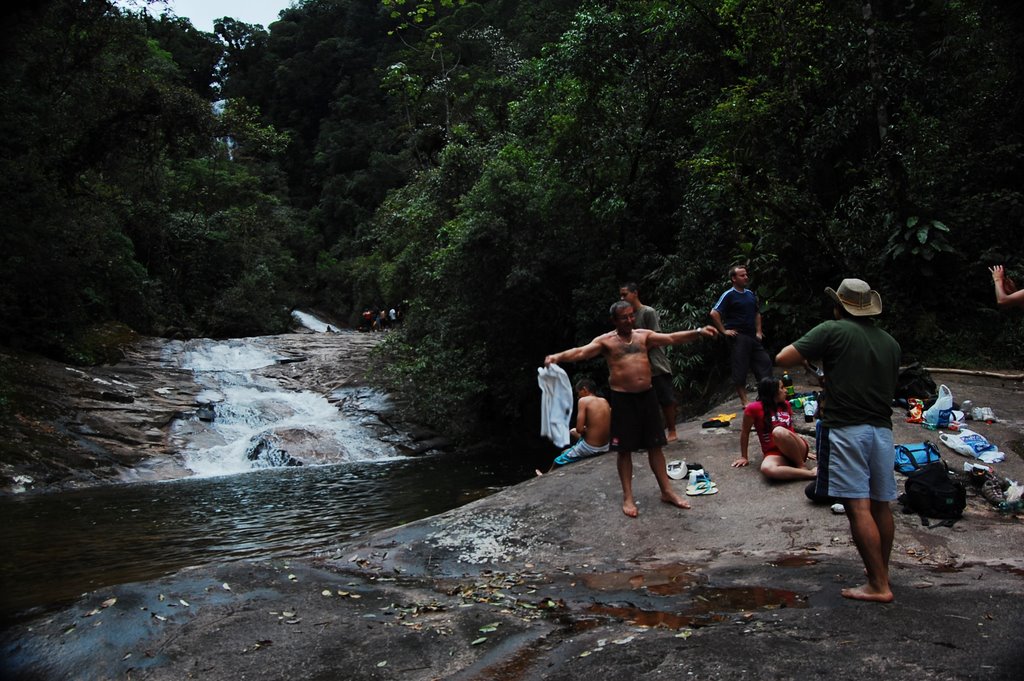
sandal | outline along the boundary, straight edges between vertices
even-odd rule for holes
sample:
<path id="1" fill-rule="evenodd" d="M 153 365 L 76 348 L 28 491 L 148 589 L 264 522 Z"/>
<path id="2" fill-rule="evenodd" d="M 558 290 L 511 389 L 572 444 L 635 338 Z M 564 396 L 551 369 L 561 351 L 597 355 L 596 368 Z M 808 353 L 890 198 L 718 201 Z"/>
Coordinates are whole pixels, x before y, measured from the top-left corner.
<path id="1" fill-rule="evenodd" d="M 718 490 L 717 486 L 703 470 L 695 471 L 690 475 L 691 483 L 686 489 L 686 494 L 690 496 L 710 495 L 717 494 Z"/>

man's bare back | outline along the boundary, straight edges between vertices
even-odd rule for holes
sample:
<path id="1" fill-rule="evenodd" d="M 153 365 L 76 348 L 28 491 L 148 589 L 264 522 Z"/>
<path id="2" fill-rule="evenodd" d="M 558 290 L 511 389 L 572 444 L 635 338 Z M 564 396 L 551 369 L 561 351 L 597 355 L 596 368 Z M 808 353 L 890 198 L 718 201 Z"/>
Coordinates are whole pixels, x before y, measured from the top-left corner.
<path id="1" fill-rule="evenodd" d="M 590 445 L 596 448 L 605 447 L 610 440 L 611 409 L 607 400 L 599 396 L 589 394 L 579 399 L 576 432 L 581 437 Z"/>

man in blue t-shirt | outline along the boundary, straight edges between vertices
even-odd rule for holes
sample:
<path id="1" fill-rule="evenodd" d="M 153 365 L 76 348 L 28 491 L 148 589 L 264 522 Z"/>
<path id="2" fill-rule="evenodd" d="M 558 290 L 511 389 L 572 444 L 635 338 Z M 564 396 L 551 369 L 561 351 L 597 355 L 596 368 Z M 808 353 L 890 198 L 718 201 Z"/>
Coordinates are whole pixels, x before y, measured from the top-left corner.
<path id="1" fill-rule="evenodd" d="M 747 371 L 752 371 L 758 381 L 771 375 L 772 361 L 762 344 L 763 337 L 759 307 L 756 294 L 747 288 L 749 276 L 745 265 L 734 265 L 728 272 L 733 286 L 722 294 L 709 313 L 714 325 L 730 344 L 731 358 L 731 378 L 743 407 L 748 403 L 746 385 Z"/>
<path id="2" fill-rule="evenodd" d="M 860 279 L 844 279 L 837 290 L 825 289 L 834 304 L 834 320 L 821 323 L 779 353 L 775 360 L 779 366 L 796 366 L 807 360 L 821 360 L 827 377 L 828 395 L 822 414 L 822 429 L 818 453 L 817 493 L 842 500 L 854 540 L 865 567 L 867 584 L 842 590 L 843 597 L 874 602 L 891 602 L 894 596 L 889 583 L 889 560 L 894 538 L 894 524 L 890 504 L 898 495 L 894 474 L 894 452 L 891 414 L 901 355 L 900 345 L 890 335 L 873 323 L 872 318 L 882 313 L 880 295 Z"/>

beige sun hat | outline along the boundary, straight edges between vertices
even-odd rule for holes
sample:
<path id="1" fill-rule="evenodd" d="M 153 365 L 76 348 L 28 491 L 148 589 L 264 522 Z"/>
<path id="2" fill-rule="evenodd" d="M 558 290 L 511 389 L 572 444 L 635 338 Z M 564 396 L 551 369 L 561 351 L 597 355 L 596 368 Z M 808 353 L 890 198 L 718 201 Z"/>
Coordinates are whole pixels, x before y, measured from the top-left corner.
<path id="1" fill-rule="evenodd" d="M 865 282 L 859 279 L 848 278 L 842 281 L 837 291 L 827 286 L 825 292 L 834 302 L 840 304 L 850 314 L 854 316 L 873 316 L 882 313 L 882 304 L 880 295 Z"/>

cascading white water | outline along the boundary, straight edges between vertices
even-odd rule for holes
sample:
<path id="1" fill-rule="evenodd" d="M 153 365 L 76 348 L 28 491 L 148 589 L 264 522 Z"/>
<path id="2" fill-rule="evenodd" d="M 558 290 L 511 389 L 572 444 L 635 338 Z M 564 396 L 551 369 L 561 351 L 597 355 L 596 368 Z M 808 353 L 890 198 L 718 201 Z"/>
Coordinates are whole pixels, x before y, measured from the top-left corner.
<path id="1" fill-rule="evenodd" d="M 298 392 L 285 390 L 273 380 L 259 374 L 260 369 L 276 364 L 278 360 L 263 338 L 216 341 L 205 339 L 189 341 L 167 359 L 192 372 L 203 390 L 197 398 L 197 414 L 172 424 L 172 441 L 176 443 L 185 465 L 199 476 L 229 475 L 270 467 L 329 464 L 347 462 L 387 460 L 400 456 L 400 451 L 379 439 L 379 434 L 356 418 L 347 417 L 326 397 L 307 391 Z"/>
<path id="2" fill-rule="evenodd" d="M 291 313 L 292 318 L 298 323 L 304 327 L 317 332 L 330 332 L 338 330 L 310 314 L 294 309 Z"/>

